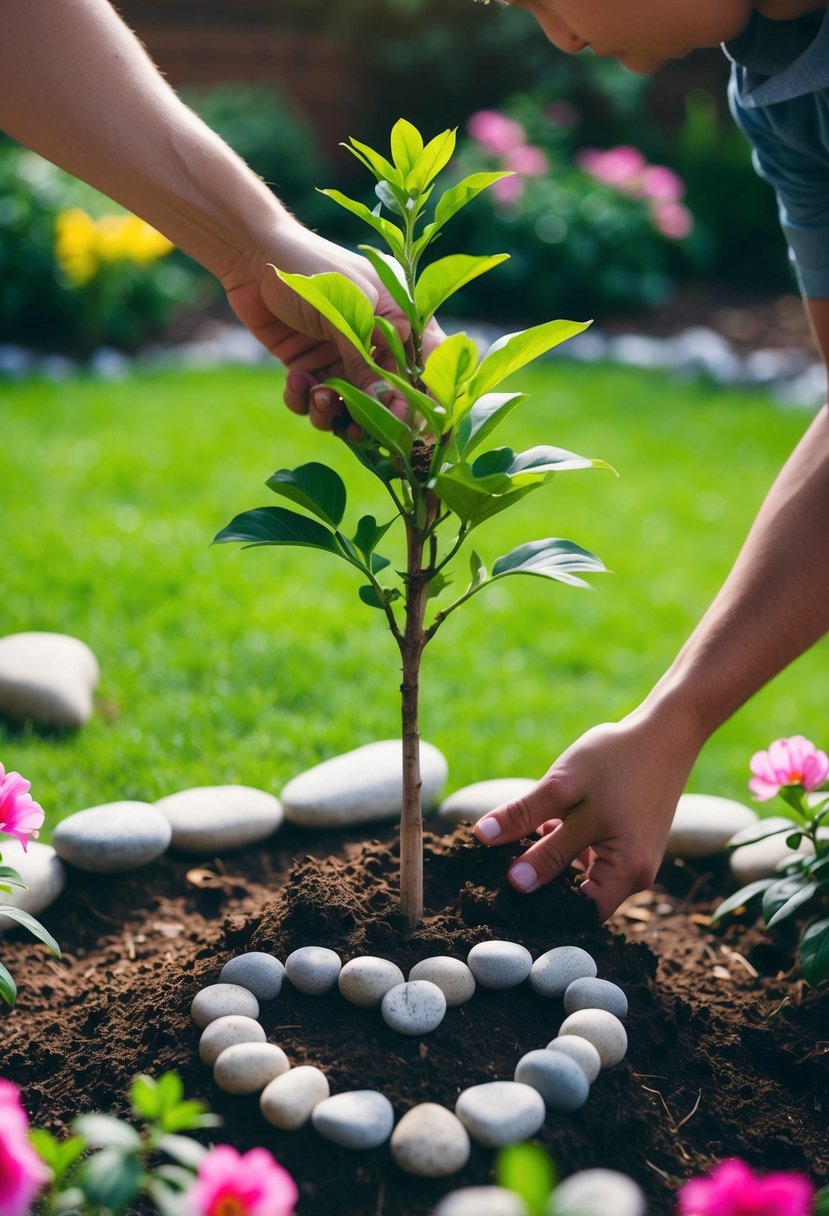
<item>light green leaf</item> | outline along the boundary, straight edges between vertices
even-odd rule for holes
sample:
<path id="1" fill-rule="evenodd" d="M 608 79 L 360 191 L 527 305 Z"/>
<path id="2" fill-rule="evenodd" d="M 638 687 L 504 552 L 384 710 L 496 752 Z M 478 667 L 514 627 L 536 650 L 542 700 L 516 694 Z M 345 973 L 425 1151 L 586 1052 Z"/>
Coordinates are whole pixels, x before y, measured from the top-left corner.
<path id="1" fill-rule="evenodd" d="M 437 400 L 447 411 L 444 429 L 451 425 L 453 407 L 458 395 L 459 387 L 473 374 L 477 366 L 477 349 L 473 340 L 465 333 L 457 333 L 443 341 L 428 357 L 421 377 L 423 382 Z"/>
<path id="2" fill-rule="evenodd" d="M 289 274 L 274 267 L 277 276 L 316 309 L 366 357 L 370 358 L 374 321 L 373 307 L 368 298 L 352 280 L 337 272 L 327 272 L 310 276 Z"/>
<path id="3" fill-rule="evenodd" d="M 818 888 L 818 883 L 807 881 L 800 875 L 786 877 L 776 882 L 764 892 L 762 903 L 763 916 L 767 927 L 770 928 L 787 918 L 811 898 Z"/>
<path id="4" fill-rule="evenodd" d="M 502 492 L 549 479 L 550 475 L 560 472 L 596 468 L 610 469 L 604 461 L 586 458 L 566 450 L 545 445 L 539 445 L 516 455 L 510 448 L 494 449 L 478 456 L 471 466 L 472 476 L 485 488 L 495 492 Z"/>
<path id="5" fill-rule="evenodd" d="M 13 886 L 28 890 L 27 886 L 22 879 L 18 871 L 11 867 L 0 864 L 0 880 Z M 5 887 L 6 891 L 11 887 Z"/>
<path id="6" fill-rule="evenodd" d="M 72 1125 L 74 1133 L 84 1139 L 89 1147 L 94 1148 L 112 1147 L 128 1152 L 133 1152 L 139 1148 L 141 1143 L 140 1137 L 133 1127 L 116 1118 L 104 1114 L 92 1113 L 76 1118 Z"/>
<path id="7" fill-rule="evenodd" d="M 341 192 L 333 189 L 326 189 L 318 191 L 330 198 L 339 205 L 359 218 L 382 236 L 397 259 L 402 261 L 405 257 L 405 235 L 399 227 L 387 219 L 374 213 L 368 206 L 350 198 Z"/>
<path id="8" fill-rule="evenodd" d="M 411 209 L 409 196 L 405 190 L 394 186 L 387 181 L 379 181 L 375 188 L 375 193 L 381 204 L 394 214 L 405 217 Z"/>
<path id="9" fill-rule="evenodd" d="M 767 877 L 751 882 L 734 893 L 725 900 L 714 910 L 711 919 L 715 923 L 727 915 L 746 905 L 778 880 L 772 877 Z"/>
<path id="10" fill-rule="evenodd" d="M 161 1124 L 165 1132 L 176 1133 L 221 1125 L 221 1119 L 208 1111 L 202 1102 L 195 1100 L 185 1100 L 177 1103 L 165 1111 L 161 1120 Z"/>
<path id="11" fill-rule="evenodd" d="M 496 387 L 510 375 L 569 338 L 582 332 L 592 323 L 561 320 L 553 320 L 527 330 L 507 336 L 492 346 L 480 365 L 478 372 L 469 386 L 469 397 L 475 401 Z"/>
<path id="12" fill-rule="evenodd" d="M 443 193 L 436 205 L 433 224 L 429 226 L 435 230 L 442 228 L 446 222 L 461 210 L 481 192 L 499 180 L 513 176 L 512 172 L 502 171 L 500 172 L 481 172 L 470 175 Z M 428 227 L 424 233 L 429 232 Z"/>
<path id="13" fill-rule="evenodd" d="M 467 456 L 487 438 L 500 422 L 506 418 L 518 405 L 527 399 L 527 393 L 489 393 L 477 400 L 457 425 L 456 438 L 460 455 Z"/>
<path id="14" fill-rule="evenodd" d="M 496 1178 L 499 1185 L 513 1192 L 522 1199 L 529 1216 L 543 1216 L 548 1200 L 556 1182 L 556 1172 L 552 1161 L 547 1153 L 539 1146 L 529 1142 L 510 1146 L 499 1152 L 496 1164 Z"/>
<path id="15" fill-rule="evenodd" d="M 604 564 L 597 556 L 573 542 L 557 538 L 545 539 L 526 543 L 497 559 L 493 565 L 491 581 L 510 575 L 523 574 L 545 577 L 573 586 L 589 588 L 590 584 L 577 576 L 580 572 L 598 573 L 607 572 Z"/>
<path id="16" fill-rule="evenodd" d="M 61 958 L 61 950 L 53 936 L 29 913 L 10 905 L 0 905 L 0 917 L 5 916 L 16 921 L 27 929 L 37 938 L 45 944 L 57 958 Z"/>
<path id="17" fill-rule="evenodd" d="M 484 584 L 488 579 L 488 573 L 486 567 L 476 550 L 472 550 L 470 554 L 470 582 L 468 591 L 475 590 Z"/>
<path id="18" fill-rule="evenodd" d="M 371 246 L 361 244 L 358 249 L 372 265 L 381 281 L 412 325 L 418 321 L 414 303 L 410 297 L 405 283 L 400 280 L 385 256 Z M 379 323 L 380 318 L 375 317 L 375 323 Z"/>
<path id="19" fill-rule="evenodd" d="M 291 470 L 285 469 L 277 471 L 265 484 L 275 493 L 292 501 L 305 508 L 331 527 L 336 528 L 342 520 L 346 504 L 346 488 L 338 474 L 327 466 L 317 462 L 310 462 Z"/>
<path id="20" fill-rule="evenodd" d="M 339 554 L 339 550 L 332 532 L 317 521 L 295 512 L 279 507 L 263 507 L 238 514 L 214 539 L 214 543 L 242 542 L 247 547 L 274 545 L 307 547 L 320 549 Z"/>
<path id="21" fill-rule="evenodd" d="M 401 117 L 394 125 L 391 132 L 390 143 L 393 160 L 403 179 L 403 183 L 408 187 L 408 178 L 424 150 L 423 140 L 419 131 L 409 122 Z"/>
<path id="22" fill-rule="evenodd" d="M 380 331 L 394 359 L 400 375 L 404 374 L 407 368 L 408 360 L 402 339 L 396 327 L 384 317 L 375 317 L 377 327 Z"/>
<path id="23" fill-rule="evenodd" d="M 369 169 L 379 181 L 387 180 L 402 187 L 403 183 L 402 175 L 388 160 L 375 150 L 350 136 L 349 142 L 341 145 L 349 151 Z"/>
<path id="24" fill-rule="evenodd" d="M 441 472 L 433 479 L 432 487 L 443 503 L 471 528 L 477 527 L 486 520 L 506 509 L 540 486 L 540 482 L 509 493 L 493 494 L 480 488 L 468 472 L 468 466 L 455 465 Z"/>
<path id="25" fill-rule="evenodd" d="M 0 962 L 0 999 L 6 1002 L 9 1006 L 13 1006 L 17 995 L 17 988 L 14 980 L 11 974 L 4 965 Z"/>
<path id="26" fill-rule="evenodd" d="M 437 260 L 424 269 L 415 287 L 415 302 L 421 321 L 424 325 L 446 300 L 466 284 L 508 259 L 508 253 L 485 256 L 454 254 Z"/>
<path id="27" fill-rule="evenodd" d="M 445 416 L 445 412 L 442 406 L 409 382 L 406 378 L 382 368 L 374 363 L 375 370 L 387 380 L 405 398 L 411 409 L 414 423 L 414 416 L 420 415 L 426 424 L 426 428 L 430 434 L 437 435 L 441 433 Z"/>
<path id="28" fill-rule="evenodd" d="M 393 414 L 375 398 L 348 382 L 338 378 L 331 378 L 325 382 L 327 386 L 334 388 L 347 404 L 351 416 L 355 422 L 385 446 L 407 460 L 411 450 L 413 438 L 410 428 Z M 378 369 L 391 380 L 391 375 Z"/>
<path id="29" fill-rule="evenodd" d="M 133 1113 L 140 1118 L 149 1121 L 155 1121 L 159 1119 L 163 1110 L 162 1098 L 159 1092 L 157 1082 L 152 1078 L 143 1074 L 139 1074 L 134 1079 L 130 1088 L 130 1100 Z"/>
<path id="30" fill-rule="evenodd" d="M 800 961 L 803 975 L 809 985 L 814 987 L 829 975 L 829 918 L 815 921 L 805 929 L 800 942 Z"/>
<path id="31" fill-rule="evenodd" d="M 441 171 L 448 163 L 454 153 L 456 141 L 456 129 L 449 129 L 436 136 L 426 145 L 409 174 L 407 185 L 411 189 L 423 190 Z"/>
<path id="32" fill-rule="evenodd" d="M 364 557 L 368 561 L 376 546 L 394 522 L 394 518 L 383 525 L 378 524 L 374 516 L 369 514 L 360 518 L 353 540 L 355 546 Z"/>

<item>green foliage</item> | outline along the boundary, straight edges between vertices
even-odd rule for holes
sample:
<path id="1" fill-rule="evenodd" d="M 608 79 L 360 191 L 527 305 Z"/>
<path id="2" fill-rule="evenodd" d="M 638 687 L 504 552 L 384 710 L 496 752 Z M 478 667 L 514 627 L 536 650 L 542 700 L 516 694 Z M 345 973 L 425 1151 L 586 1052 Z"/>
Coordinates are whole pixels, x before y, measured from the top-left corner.
<path id="1" fill-rule="evenodd" d="M 45 944 L 56 957 L 61 958 L 60 947 L 50 933 L 31 914 L 12 905 L 0 903 L 0 919 L 6 917 L 27 929 L 32 935 Z M 17 995 L 16 983 L 7 968 L 0 963 L 0 999 L 9 1005 L 13 1005 Z M 10 866 L 0 865 L 0 876 L 3 880 L 0 889 L 8 892 L 14 887 L 27 889 L 18 872 Z"/>
<path id="2" fill-rule="evenodd" d="M 496 1180 L 498 1185 L 512 1191 L 522 1199 L 527 1210 L 527 1216 L 544 1216 L 548 1209 L 548 1201 L 557 1181 L 555 1165 L 549 1155 L 540 1147 L 530 1142 L 511 1146 L 500 1151 L 496 1163 Z"/>

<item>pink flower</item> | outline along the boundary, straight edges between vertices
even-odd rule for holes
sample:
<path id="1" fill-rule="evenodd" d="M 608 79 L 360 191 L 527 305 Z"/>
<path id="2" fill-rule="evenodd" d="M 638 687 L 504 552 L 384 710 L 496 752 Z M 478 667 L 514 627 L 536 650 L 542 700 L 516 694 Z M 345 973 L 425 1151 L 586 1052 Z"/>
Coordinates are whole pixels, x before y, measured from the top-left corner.
<path id="1" fill-rule="evenodd" d="M 278 1164 L 267 1150 L 260 1148 L 253 1149 L 242 1156 L 231 1146 L 221 1145 L 208 1152 L 200 1163 L 196 1181 L 186 1194 L 188 1208 L 197 1216 L 292 1216 L 298 1197 L 297 1188 L 291 1176 Z"/>
<path id="2" fill-rule="evenodd" d="M 544 175 L 549 168 L 549 160 L 546 154 L 539 148 L 533 145 L 523 144 L 505 154 L 504 159 L 505 167 L 522 176 L 535 177 Z"/>
<path id="3" fill-rule="evenodd" d="M 494 155 L 502 155 L 522 145 L 526 139 L 526 132 L 520 123 L 497 111 L 491 110 L 482 110 L 473 114 L 468 120 L 467 129 L 471 137 L 488 152 Z"/>
<path id="4" fill-rule="evenodd" d="M 18 772 L 6 772 L 0 763 L 0 832 L 18 838 L 25 852 L 30 838 L 36 837 L 44 819 L 44 813 L 41 807 L 33 801 L 29 793 L 30 785 Z"/>
<path id="5" fill-rule="evenodd" d="M 587 148 L 582 150 L 576 157 L 577 164 L 592 176 L 605 184 L 624 190 L 629 193 L 641 193 L 641 176 L 647 165 L 642 153 L 632 146 L 621 145 L 615 148 L 604 151 Z"/>
<path id="6" fill-rule="evenodd" d="M 681 178 L 668 167 L 656 165 L 649 165 L 641 174 L 642 190 L 645 196 L 655 201 L 670 203 L 677 203 L 685 196 L 685 186 Z"/>
<path id="7" fill-rule="evenodd" d="M 779 739 L 771 743 L 767 751 L 758 752 L 751 758 L 750 768 L 754 776 L 748 783 L 757 801 L 766 801 L 778 794 L 783 787 L 791 785 L 800 786 L 807 791 L 813 791 L 822 785 L 829 774 L 829 757 L 803 736 L 794 736 L 788 739 Z"/>
<path id="8" fill-rule="evenodd" d="M 764 1176 L 755 1175 L 744 1162 L 732 1159 L 720 1163 L 707 1177 L 692 1179 L 680 1189 L 678 1197 L 678 1216 L 809 1216 L 814 1189 L 808 1179 L 796 1173 L 777 1173 Z"/>
<path id="9" fill-rule="evenodd" d="M 694 223 L 691 213 L 683 204 L 676 202 L 653 202 L 651 206 L 651 216 L 654 224 L 658 231 L 665 237 L 672 240 L 680 240 L 686 238 L 693 229 Z"/>
<path id="10" fill-rule="evenodd" d="M 497 180 L 490 188 L 492 194 L 502 206 L 509 206 L 518 202 L 524 194 L 524 185 L 520 177 L 514 176 Z"/>
<path id="11" fill-rule="evenodd" d="M 0 1079 L 0 1187 L 0 1216 L 26 1216 L 36 1195 L 49 1180 L 50 1173 L 28 1141 L 28 1121 L 20 1100 L 19 1090 L 10 1082 Z"/>

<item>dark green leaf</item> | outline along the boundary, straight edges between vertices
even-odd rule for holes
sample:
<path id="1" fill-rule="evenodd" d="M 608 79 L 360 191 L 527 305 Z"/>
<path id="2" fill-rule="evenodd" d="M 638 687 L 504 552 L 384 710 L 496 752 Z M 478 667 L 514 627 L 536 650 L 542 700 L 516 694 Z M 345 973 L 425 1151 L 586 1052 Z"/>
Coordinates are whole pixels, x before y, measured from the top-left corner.
<path id="1" fill-rule="evenodd" d="M 448 163 L 454 152 L 456 141 L 456 129 L 450 129 L 438 134 L 427 144 L 411 169 L 406 183 L 409 187 L 421 191 L 435 178 Z"/>
<path id="2" fill-rule="evenodd" d="M 360 600 L 368 606 L 378 609 L 384 610 L 384 606 L 379 598 L 375 587 L 371 584 L 366 584 L 359 587 L 358 593 Z"/>
<path id="3" fill-rule="evenodd" d="M 519 546 L 493 563 L 491 581 L 508 575 L 522 574 L 540 576 L 573 586 L 589 588 L 590 584 L 577 576 L 577 572 L 601 573 L 606 571 L 604 565 L 597 556 L 573 542 L 557 538 L 547 538 Z"/>
<path id="4" fill-rule="evenodd" d="M 382 525 L 378 524 L 374 516 L 369 514 L 360 518 L 353 540 L 354 544 L 363 556 L 368 560 L 376 546 L 389 529 L 394 521 L 393 519 Z"/>
<path id="5" fill-rule="evenodd" d="M 804 834 L 795 832 L 788 836 L 785 843 L 789 849 L 796 850 L 799 846 Z"/>
<path id="6" fill-rule="evenodd" d="M 523 1201 L 529 1216 L 543 1216 L 551 1193 L 556 1183 L 556 1174 L 554 1165 L 548 1154 L 540 1147 L 532 1143 L 515 1144 L 500 1151 L 496 1163 L 496 1178 L 499 1185 L 517 1194 Z"/>
<path id="7" fill-rule="evenodd" d="M 143 1172 L 141 1165 L 137 1159 L 115 1148 L 106 1147 L 81 1164 L 78 1179 L 79 1183 L 91 1204 L 106 1208 L 113 1212 L 120 1212 L 132 1201 L 137 1193 Z"/>
<path id="8" fill-rule="evenodd" d="M 434 216 L 434 224 L 428 227 L 436 229 L 442 228 L 446 222 L 461 210 L 481 192 L 499 180 L 513 176 L 513 172 L 502 171 L 498 172 L 481 172 L 470 175 L 443 193 L 436 206 Z"/>
<path id="9" fill-rule="evenodd" d="M 387 290 L 411 324 L 415 324 L 417 320 L 416 309 L 405 285 L 398 277 L 393 266 L 389 264 L 386 257 L 369 245 L 361 245 L 357 247 L 371 264 L 381 281 Z M 375 321 L 379 323 L 380 318 L 375 317 Z"/>
<path id="10" fill-rule="evenodd" d="M 738 831 L 727 844 L 730 849 L 754 843 L 772 836 L 792 831 L 792 819 L 780 817 L 769 817 Z"/>
<path id="11" fill-rule="evenodd" d="M 14 980 L 11 974 L 4 965 L 0 962 L 0 999 L 10 1006 L 13 1006 L 17 995 L 17 988 Z"/>
<path id="12" fill-rule="evenodd" d="M 453 409 L 460 388 L 475 371 L 477 364 L 477 347 L 466 333 L 457 333 L 448 338 L 432 351 L 427 360 L 421 377 L 423 382 L 435 398 L 447 411 L 443 429 L 448 429 L 452 424 Z"/>
<path id="13" fill-rule="evenodd" d="M 374 397 L 346 381 L 336 378 L 331 378 L 325 382 L 327 386 L 334 388 L 345 401 L 351 416 L 356 423 L 390 450 L 407 460 L 411 451 L 413 436 L 408 426 L 394 415 Z"/>
<path id="14" fill-rule="evenodd" d="M 17 922 L 29 930 L 32 934 L 46 945 L 56 957 L 61 958 L 61 952 L 57 942 L 47 930 L 29 913 L 10 905 L 0 905 L 0 916 L 5 916 Z"/>
<path id="15" fill-rule="evenodd" d="M 829 1185 L 819 1191 L 814 1199 L 812 1216 L 829 1216 Z"/>
<path id="16" fill-rule="evenodd" d="M 442 304 L 463 286 L 508 259 L 508 254 L 485 256 L 454 254 L 435 261 L 424 269 L 415 287 L 415 304 L 423 325 L 439 309 Z"/>
<path id="17" fill-rule="evenodd" d="M 534 484 L 506 494 L 493 494 L 478 487 L 468 471 L 468 466 L 455 465 L 440 473 L 433 479 L 432 487 L 443 503 L 472 529 L 515 503 L 538 487 Z"/>
<path id="18" fill-rule="evenodd" d="M 808 881 L 800 875 L 786 877 L 777 881 L 764 892 L 762 903 L 762 909 L 766 926 L 771 928 L 790 916 L 809 900 L 818 888 L 818 883 Z"/>
<path id="19" fill-rule="evenodd" d="M 491 393 L 485 395 L 476 401 L 457 424 L 457 441 L 459 453 L 466 457 L 487 438 L 499 423 L 511 413 L 514 408 L 527 399 L 527 395 L 522 393 Z"/>
<path id="20" fill-rule="evenodd" d="M 281 507 L 263 507 L 242 513 L 234 518 L 215 538 L 213 543 L 242 542 L 247 547 L 266 546 L 270 545 L 299 546 L 321 549 L 340 555 L 333 533 L 316 520 Z"/>
<path id="21" fill-rule="evenodd" d="M 496 387 L 514 372 L 566 340 L 584 331 L 592 323 L 554 320 L 521 332 L 506 336 L 491 347 L 469 387 L 470 399 L 478 399 Z"/>
<path id="22" fill-rule="evenodd" d="M 94 1148 L 111 1147 L 130 1153 L 138 1149 L 141 1142 L 138 1134 L 133 1127 L 109 1115 L 92 1113 L 75 1119 L 72 1126 L 75 1134 L 83 1138 L 89 1147 Z"/>
<path id="23" fill-rule="evenodd" d="M 356 442 L 343 437 L 342 441 L 360 463 L 383 483 L 387 485 L 400 476 L 398 468 L 390 459 L 379 452 L 372 445 L 372 441 L 364 441 Z"/>
<path id="24" fill-rule="evenodd" d="M 541 445 L 517 454 L 509 447 L 494 449 L 479 455 L 469 467 L 471 476 L 481 488 L 494 493 L 502 493 L 538 482 L 546 482 L 554 473 L 595 468 L 610 468 L 605 462 L 580 456 L 567 450 Z"/>
<path id="25" fill-rule="evenodd" d="M 800 961 L 803 975 L 809 985 L 814 987 L 829 975 L 829 917 L 812 923 L 805 930 L 800 941 Z"/>
<path id="26" fill-rule="evenodd" d="M 451 585 L 452 579 L 448 577 L 441 570 L 429 580 L 427 598 L 430 600 L 439 597 L 446 588 Z"/>
<path id="27" fill-rule="evenodd" d="M 338 474 L 327 466 L 317 462 L 310 462 L 293 470 L 283 469 L 276 472 L 266 483 L 271 490 L 305 508 L 324 522 L 334 528 L 338 527 L 344 514 L 346 502 L 346 488 Z"/>
<path id="28" fill-rule="evenodd" d="M 763 892 L 777 881 L 774 877 L 766 877 L 754 881 L 741 888 L 719 904 L 713 913 L 711 919 L 715 923 L 723 917 L 747 905 L 762 892 Z"/>
<path id="29" fill-rule="evenodd" d="M 327 189 L 320 192 L 333 200 L 346 210 L 356 215 L 385 239 L 395 257 L 400 261 L 405 260 L 405 239 L 404 234 L 400 228 L 389 220 L 374 213 L 364 204 L 351 199 L 347 196 L 336 190 Z"/>
<path id="30" fill-rule="evenodd" d="M 352 280 L 337 272 L 327 272 L 310 276 L 289 274 L 274 267 L 276 273 L 281 280 L 315 308 L 366 357 L 370 358 L 371 341 L 374 328 L 374 318 L 373 307 L 368 298 Z"/>

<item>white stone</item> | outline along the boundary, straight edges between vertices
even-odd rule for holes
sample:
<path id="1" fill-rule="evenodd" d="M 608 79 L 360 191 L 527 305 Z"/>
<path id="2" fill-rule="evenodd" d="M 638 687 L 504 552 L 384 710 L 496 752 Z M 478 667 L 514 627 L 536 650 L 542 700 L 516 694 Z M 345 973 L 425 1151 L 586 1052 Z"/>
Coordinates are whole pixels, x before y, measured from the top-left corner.
<path id="1" fill-rule="evenodd" d="M 670 831 L 665 854 L 668 858 L 694 858 L 711 856 L 723 851 L 731 837 L 737 832 L 757 821 L 757 814 L 750 808 L 733 800 L 705 794 L 683 794 L 679 799 Z"/>
<path id="2" fill-rule="evenodd" d="M 548 1109 L 567 1112 L 575 1110 L 584 1105 L 588 1097 L 590 1086 L 584 1071 L 578 1063 L 563 1053 L 541 1049 L 529 1052 L 519 1060 L 514 1073 L 514 1080 L 533 1087 L 540 1093 Z"/>
<path id="3" fill-rule="evenodd" d="M 793 860 L 796 855 L 810 855 L 814 852 L 811 844 L 803 838 L 795 851 L 786 846 L 786 838 L 797 830 L 797 825 L 789 819 L 778 816 L 766 818 L 758 822 L 758 828 L 768 826 L 770 830 L 777 827 L 789 829 L 755 842 L 735 848 L 731 854 L 730 865 L 732 872 L 739 883 L 743 885 L 774 874 L 780 862 Z"/>
<path id="4" fill-rule="evenodd" d="M 455 1114 L 440 1105 L 426 1102 L 411 1108 L 399 1121 L 392 1134 L 390 1145 L 392 1156 L 398 1166 L 405 1171 L 416 1176 L 435 1178 L 450 1176 L 464 1167 L 469 1159 L 471 1147 L 467 1130 Z"/>
<path id="5" fill-rule="evenodd" d="M 473 1138 L 486 1147 L 494 1148 L 520 1142 L 534 1135 L 543 1124 L 546 1111 L 544 1100 L 535 1088 L 513 1081 L 495 1081 L 481 1084 L 463 1090 L 456 1101 L 455 1112 Z"/>
<path id="6" fill-rule="evenodd" d="M 547 951 L 534 961 L 530 974 L 530 984 L 534 991 L 540 995 L 548 997 L 561 997 L 574 980 L 585 977 L 595 977 L 597 973 L 596 963 L 588 953 L 579 947 L 571 946 L 560 946 Z"/>
<path id="7" fill-rule="evenodd" d="M 270 793 L 241 784 L 187 789 L 160 799 L 155 806 L 170 822 L 172 830 L 171 846 L 178 850 L 197 855 L 241 848 L 269 837 L 281 826 L 284 816 L 281 802 Z"/>
<path id="8" fill-rule="evenodd" d="M 18 724 L 30 720 L 40 726 L 80 728 L 89 720 L 93 711 L 93 695 L 100 676 L 98 663 L 91 649 L 79 639 L 56 633 L 44 632 L 25 632 L 0 638 L 0 716 Z"/>
<path id="9" fill-rule="evenodd" d="M 583 1171 L 570 1176 L 555 1189 L 556 1216 L 643 1216 L 647 1216 L 647 1203 L 641 1190 L 631 1178 L 615 1171 L 597 1168 Z"/>
<path id="10" fill-rule="evenodd" d="M 404 975 L 400 968 L 391 961 L 373 956 L 361 956 L 351 960 L 343 966 L 338 979 L 339 991 L 348 1002 L 363 1008 L 371 1008 L 379 1005 L 388 991 L 404 982 Z"/>
<path id="11" fill-rule="evenodd" d="M 446 1196 L 434 1210 L 433 1216 L 528 1216 L 528 1210 L 522 1199 L 515 1192 L 496 1186 L 481 1186 L 461 1189 Z"/>
<path id="12" fill-rule="evenodd" d="M 381 1093 L 371 1089 L 345 1092 L 323 1100 L 314 1109 L 310 1119 L 316 1131 L 325 1138 L 342 1147 L 355 1150 L 366 1150 L 378 1147 L 389 1138 L 394 1124 L 394 1114 L 391 1102 Z"/>
<path id="13" fill-rule="evenodd" d="M 516 986 L 525 980 L 530 973 L 533 964 L 530 952 L 518 943 L 497 940 L 483 942 L 472 947 L 467 957 L 467 963 L 477 982 L 487 989 L 504 989 Z"/>
<path id="14" fill-rule="evenodd" d="M 30 840 L 26 852 L 17 839 L 4 837 L 2 841 L 2 863 L 16 870 L 28 889 L 13 886 L 10 892 L 0 891 L 0 904 L 7 904 L 36 916 L 48 908 L 61 893 L 65 885 L 66 875 L 63 864 L 51 846 Z M 17 923 L 0 916 L 0 932 L 13 927 Z"/>
<path id="15" fill-rule="evenodd" d="M 314 1066 L 303 1065 L 291 1069 L 268 1083 L 260 1097 L 260 1109 L 267 1122 L 281 1130 L 297 1130 L 308 1122 L 316 1106 L 330 1096 L 329 1083 L 324 1073 Z"/>
<path id="16" fill-rule="evenodd" d="M 410 981 L 423 980 L 433 983 L 442 990 L 448 1007 L 452 1008 L 462 1005 L 474 995 L 476 988 L 476 983 L 473 975 L 467 964 L 458 959 L 448 956 L 433 956 L 419 962 L 412 967 L 408 977 Z"/>
<path id="17" fill-rule="evenodd" d="M 239 1015 L 226 1015 L 209 1022 L 202 1032 L 199 1043 L 199 1054 L 202 1062 L 211 1067 L 215 1064 L 217 1058 L 226 1048 L 238 1043 L 249 1042 L 265 1043 L 266 1039 L 265 1031 L 258 1021 L 251 1017 Z"/>
<path id="18" fill-rule="evenodd" d="M 220 973 L 219 982 L 236 984 L 249 990 L 260 1001 L 268 1001 L 276 998 L 281 990 L 285 969 L 283 964 L 273 956 L 265 952 L 251 951 L 234 957 L 225 964 Z"/>
<path id="19" fill-rule="evenodd" d="M 114 874 L 132 871 L 158 858 L 169 846 L 171 834 L 169 822 L 151 804 L 135 801 L 118 801 L 79 811 L 62 820 L 53 831 L 52 839 L 55 850 L 63 860 L 82 870 L 94 873 Z"/>
<path id="20" fill-rule="evenodd" d="M 598 1052 L 593 1043 L 582 1037 L 572 1034 L 566 1034 L 558 1037 L 547 1044 L 547 1049 L 565 1054 L 575 1061 L 581 1067 L 585 1074 L 589 1084 L 596 1080 L 601 1070 L 601 1060 Z"/>
<path id="21" fill-rule="evenodd" d="M 586 1039 L 594 1045 L 599 1054 L 603 1069 L 611 1067 L 623 1060 L 627 1050 L 627 1034 L 621 1021 L 612 1014 L 603 1009 L 582 1009 L 566 1017 L 560 1028 L 559 1035 L 577 1035 Z"/>
<path id="22" fill-rule="evenodd" d="M 381 1013 L 384 1020 L 389 1027 L 399 1033 L 407 1035 L 418 1035 L 428 1033 L 436 1028 L 442 1021 L 446 1011 L 446 999 L 438 986 L 428 981 L 420 980 L 400 983 L 388 991 L 382 998 Z"/>
<path id="23" fill-rule="evenodd" d="M 191 1017 L 197 1027 L 203 1029 L 216 1019 L 232 1015 L 238 1015 L 256 1020 L 259 1013 L 259 1003 L 255 996 L 245 988 L 233 984 L 219 983 L 206 986 L 197 993 L 191 1004 Z"/>
<path id="24" fill-rule="evenodd" d="M 237 1095 L 247 1095 L 261 1092 L 272 1080 L 290 1070 L 290 1063 L 284 1051 L 274 1043 L 240 1042 L 227 1047 L 220 1053 L 214 1064 L 213 1073 L 216 1084 L 225 1092 Z"/>
<path id="25" fill-rule="evenodd" d="M 285 963 L 285 975 L 294 987 L 306 995 L 321 995 L 329 991 L 337 982 L 342 965 L 339 955 L 334 951 L 325 947 L 309 946 L 297 949 L 288 956 Z"/>
<path id="26" fill-rule="evenodd" d="M 453 792 L 438 806 L 437 817 L 438 821 L 453 827 L 462 822 L 475 822 L 484 815 L 504 804 L 523 797 L 538 784 L 532 778 L 515 777 L 490 779 L 474 783 Z"/>
<path id="27" fill-rule="evenodd" d="M 287 820 L 300 826 L 326 828 L 360 824 L 400 816 L 402 801 L 402 745 L 400 740 L 386 740 L 372 743 L 326 761 L 291 780 L 282 792 L 282 802 Z M 446 781 L 448 769 L 444 756 L 432 745 L 421 741 L 420 753 L 423 807 L 427 809 L 438 799 Z"/>
<path id="28" fill-rule="evenodd" d="M 565 991 L 563 1002 L 565 1013 L 571 1014 L 583 1009 L 603 1009 L 622 1020 L 628 1015 L 628 1000 L 623 990 L 617 985 L 607 980 L 589 977 L 585 977 L 573 981 Z"/>

